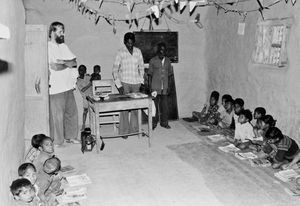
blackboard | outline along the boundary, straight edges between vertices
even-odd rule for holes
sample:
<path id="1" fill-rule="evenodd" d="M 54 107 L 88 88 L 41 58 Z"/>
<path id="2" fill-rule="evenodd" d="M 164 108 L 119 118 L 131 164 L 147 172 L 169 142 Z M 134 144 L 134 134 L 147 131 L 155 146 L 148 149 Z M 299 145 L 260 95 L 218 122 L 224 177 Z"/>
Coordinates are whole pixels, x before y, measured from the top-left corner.
<path id="1" fill-rule="evenodd" d="M 139 32 L 134 32 L 136 41 L 135 42 L 135 46 L 141 49 L 143 55 L 144 61 L 144 63 L 149 63 L 150 59 L 154 57 L 156 54 L 156 47 L 158 43 L 163 42 L 166 44 L 167 48 L 167 55 L 170 59 L 172 63 L 178 63 L 178 32 L 146 32 L 143 31 Z"/>

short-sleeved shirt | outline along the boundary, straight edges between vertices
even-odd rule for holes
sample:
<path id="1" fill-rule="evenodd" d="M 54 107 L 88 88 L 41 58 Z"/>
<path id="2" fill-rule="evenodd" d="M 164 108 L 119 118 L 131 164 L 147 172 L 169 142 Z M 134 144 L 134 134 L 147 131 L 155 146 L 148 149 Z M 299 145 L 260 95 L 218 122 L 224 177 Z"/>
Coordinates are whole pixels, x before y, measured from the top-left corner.
<path id="1" fill-rule="evenodd" d="M 227 127 L 229 128 L 231 124 L 233 119 L 234 112 L 233 109 L 231 113 L 229 113 L 225 110 L 221 112 L 220 115 L 221 122 Z"/>
<path id="2" fill-rule="evenodd" d="M 119 50 L 116 56 L 113 66 L 113 76 L 115 81 L 119 79 L 122 82 L 129 84 L 137 84 L 144 83 L 144 63 L 142 54 L 140 49 L 133 47 L 133 53 L 131 54 L 125 46 Z"/>
<path id="3" fill-rule="evenodd" d="M 235 131 L 234 138 L 235 139 L 243 141 L 241 142 L 245 142 L 248 140 L 246 139 L 253 140 L 254 136 L 253 128 L 251 124 L 248 122 L 247 122 L 243 124 L 242 124 L 238 122 L 234 124 L 236 125 Z"/>
<path id="4" fill-rule="evenodd" d="M 50 86 L 49 91 L 50 95 L 61 93 L 73 89 L 75 86 L 77 74 L 77 70 L 76 69 L 68 68 L 65 69 L 60 71 L 56 71 L 50 68 L 50 63 L 57 63 L 57 60 L 71 60 L 77 57 L 70 51 L 66 44 L 57 44 L 50 41 L 48 43 L 48 58 L 50 75 L 49 84 Z"/>
<path id="5" fill-rule="evenodd" d="M 91 76 L 87 74 L 86 74 L 83 79 L 82 79 L 78 77 L 77 80 L 76 84 L 83 98 L 83 106 L 84 108 L 88 108 L 88 103 L 86 99 L 86 96 L 92 95 L 92 86 L 88 88 L 88 89 L 83 92 L 82 91 L 83 88 L 87 86 L 90 82 Z"/>
<path id="6" fill-rule="evenodd" d="M 285 135 L 284 134 L 284 138 L 281 140 L 276 144 L 275 144 L 277 151 L 275 157 L 276 160 L 280 162 L 284 160 L 285 158 L 289 159 L 291 158 L 299 152 L 299 147 L 297 143 L 292 139 L 289 137 Z"/>

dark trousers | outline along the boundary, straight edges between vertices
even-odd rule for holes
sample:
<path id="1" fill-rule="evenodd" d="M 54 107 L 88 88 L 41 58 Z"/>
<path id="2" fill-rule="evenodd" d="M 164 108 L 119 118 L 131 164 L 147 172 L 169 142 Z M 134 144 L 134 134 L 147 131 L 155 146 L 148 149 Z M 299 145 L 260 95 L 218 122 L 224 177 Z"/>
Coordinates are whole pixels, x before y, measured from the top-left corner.
<path id="1" fill-rule="evenodd" d="M 167 95 L 164 95 L 158 94 L 154 100 L 155 105 L 156 109 L 156 114 L 154 118 L 153 119 L 153 125 L 155 125 L 155 127 L 160 119 L 160 124 L 164 126 L 168 125 L 168 108 Z"/>

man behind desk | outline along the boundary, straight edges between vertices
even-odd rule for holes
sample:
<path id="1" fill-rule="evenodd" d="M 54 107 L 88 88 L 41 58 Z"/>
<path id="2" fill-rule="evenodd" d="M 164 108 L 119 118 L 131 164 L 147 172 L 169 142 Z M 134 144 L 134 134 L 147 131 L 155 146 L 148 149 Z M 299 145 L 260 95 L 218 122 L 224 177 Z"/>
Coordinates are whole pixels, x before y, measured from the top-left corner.
<path id="1" fill-rule="evenodd" d="M 139 92 L 141 84 L 145 83 L 144 82 L 144 63 L 142 54 L 140 49 L 134 47 L 135 37 L 133 33 L 129 32 L 124 35 L 124 44 L 125 46 L 118 51 L 113 65 L 112 74 L 115 82 L 120 94 L 126 94 L 135 92 Z M 123 134 L 133 133 L 138 132 L 138 117 L 137 110 L 131 111 L 130 122 L 129 119 L 129 111 L 124 111 L 120 113 L 119 134 Z M 125 134 L 123 138 L 128 138 Z"/>
<path id="2" fill-rule="evenodd" d="M 76 78 L 73 78 L 75 73 L 77 73 L 76 66 L 77 66 L 76 57 L 69 49 L 65 43 L 64 45 L 64 25 L 59 22 L 54 22 L 50 25 L 49 32 L 48 52 L 49 72 L 50 77 L 49 82 L 50 86 L 49 90 L 50 96 L 50 136 L 53 138 L 56 145 L 63 145 L 64 139 L 69 143 L 80 143 L 76 140 L 78 133 L 78 112 L 73 92 L 75 85 Z"/>
<path id="3" fill-rule="evenodd" d="M 171 128 L 168 123 L 168 95 L 170 91 L 170 81 L 169 77 L 173 74 L 173 70 L 170 59 L 166 55 L 166 43 L 159 43 L 157 46 L 157 55 L 150 60 L 148 73 L 150 79 L 149 79 L 151 91 L 157 93 L 157 95 L 154 100 L 155 106 L 157 111 L 155 116 L 153 120 L 153 129 L 155 129 L 159 120 L 160 119 L 160 125 L 167 129 Z M 160 118 L 159 117 L 160 114 Z"/>

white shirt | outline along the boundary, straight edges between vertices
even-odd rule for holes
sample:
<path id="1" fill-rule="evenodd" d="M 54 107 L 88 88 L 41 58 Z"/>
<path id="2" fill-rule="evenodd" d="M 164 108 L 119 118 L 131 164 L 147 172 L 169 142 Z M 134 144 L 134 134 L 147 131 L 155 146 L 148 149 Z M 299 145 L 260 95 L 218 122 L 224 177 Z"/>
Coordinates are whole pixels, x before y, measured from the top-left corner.
<path id="1" fill-rule="evenodd" d="M 245 139 L 248 139 L 253 140 L 254 136 L 253 128 L 251 124 L 248 122 L 247 122 L 243 124 L 237 123 L 236 126 L 234 137 L 234 139 L 241 140 L 242 142 L 246 142 L 247 140 Z"/>
<path id="2" fill-rule="evenodd" d="M 50 63 L 56 63 L 58 59 L 59 60 L 71 60 L 77 57 L 70 51 L 66 44 L 57 44 L 49 41 L 48 44 L 48 57 L 50 76 L 49 82 L 50 86 L 49 91 L 50 95 L 65 92 L 74 88 L 76 84 L 77 70 L 73 68 L 67 68 L 63 70 L 59 71 L 56 71 L 50 68 Z"/>

